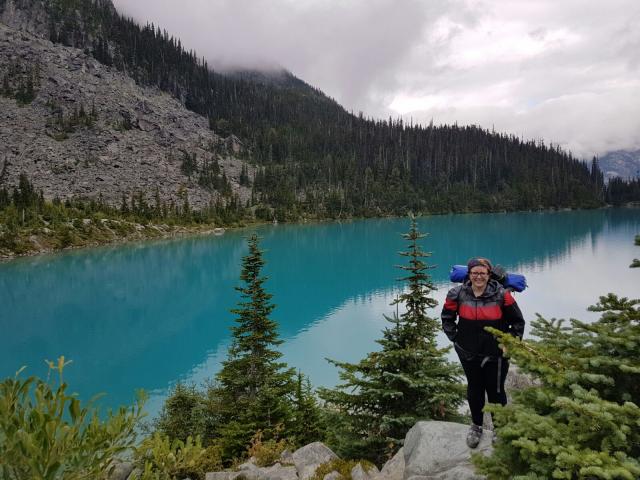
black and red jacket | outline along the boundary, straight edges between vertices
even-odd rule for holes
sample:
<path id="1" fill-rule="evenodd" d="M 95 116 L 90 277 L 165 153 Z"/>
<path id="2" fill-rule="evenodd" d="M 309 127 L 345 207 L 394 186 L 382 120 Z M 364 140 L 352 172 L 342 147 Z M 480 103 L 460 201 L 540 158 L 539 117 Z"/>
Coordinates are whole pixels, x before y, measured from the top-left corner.
<path id="1" fill-rule="evenodd" d="M 493 358 L 503 356 L 495 337 L 483 329 L 487 327 L 492 327 L 510 333 L 519 338 L 523 337 L 525 322 L 521 312 L 511 293 L 495 280 L 490 279 L 482 296 L 476 297 L 469 281 L 453 288 L 449 291 L 441 314 L 443 329 L 448 338 L 453 342 L 460 357 L 466 360 L 488 357 Z"/>

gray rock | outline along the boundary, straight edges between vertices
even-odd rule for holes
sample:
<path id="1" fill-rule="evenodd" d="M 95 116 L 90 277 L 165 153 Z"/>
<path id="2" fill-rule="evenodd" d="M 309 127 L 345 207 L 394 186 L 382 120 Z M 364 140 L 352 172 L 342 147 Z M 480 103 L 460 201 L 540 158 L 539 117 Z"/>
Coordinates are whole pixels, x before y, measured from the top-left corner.
<path id="1" fill-rule="evenodd" d="M 138 468 L 134 468 L 133 470 L 127 478 L 127 480 L 137 480 L 141 477 L 142 473 L 142 471 Z"/>
<path id="2" fill-rule="evenodd" d="M 251 457 L 245 462 L 239 465 L 237 468 L 238 471 L 250 470 L 254 470 L 258 468 L 256 464 L 256 460 L 255 457 Z"/>
<path id="3" fill-rule="evenodd" d="M 118 462 L 115 466 L 110 475 L 108 480 L 127 480 L 131 474 L 134 468 L 130 462 Z"/>
<path id="4" fill-rule="evenodd" d="M 219 472 L 207 472 L 205 475 L 205 480 L 234 480 L 242 474 L 242 472 L 236 472 L 223 471 Z"/>
<path id="5" fill-rule="evenodd" d="M 292 455 L 298 475 L 301 480 L 305 480 L 313 476 L 318 466 L 328 462 L 339 458 L 338 456 L 321 442 L 314 442 L 295 451 Z"/>
<path id="6" fill-rule="evenodd" d="M 278 463 L 270 467 L 260 469 L 260 480 L 297 480 L 298 478 L 297 471 L 295 466 L 283 466 Z"/>
<path id="7" fill-rule="evenodd" d="M 324 480 L 339 480 L 343 478 L 341 474 L 336 471 L 332 471 L 324 476 L 323 479 Z"/>
<path id="8" fill-rule="evenodd" d="M 231 477 L 220 475 L 216 477 L 208 480 L 233 480 L 237 479 L 254 480 L 296 480 L 298 479 L 296 467 L 292 466 L 282 466 L 279 462 L 269 467 L 258 467 L 250 462 L 246 462 L 238 472 L 217 472 L 218 474 L 229 473 L 233 473 L 236 475 Z"/>
<path id="9" fill-rule="evenodd" d="M 476 474 L 470 459 L 473 452 L 489 453 L 492 451 L 491 442 L 491 432 L 485 431 L 478 448 L 472 450 L 466 446 L 466 434 L 469 426 L 454 423 L 435 421 L 419 422 L 407 433 L 403 449 L 405 463 L 404 480 L 423 478 L 434 479 L 476 480 L 485 478 Z"/>
<path id="10" fill-rule="evenodd" d="M 282 464 L 286 464 L 293 465 L 295 464 L 292 453 L 289 449 L 285 449 L 281 454 L 280 457 L 280 461 Z"/>
<path id="11" fill-rule="evenodd" d="M 404 475 L 405 465 L 404 454 L 404 450 L 402 447 L 391 459 L 386 462 L 382 469 L 380 473 L 380 478 L 386 480 L 402 480 Z"/>
<path id="12" fill-rule="evenodd" d="M 378 477 L 380 473 L 376 467 L 372 466 L 366 469 L 359 463 L 354 467 L 352 468 L 351 473 L 352 480 L 372 480 Z"/>

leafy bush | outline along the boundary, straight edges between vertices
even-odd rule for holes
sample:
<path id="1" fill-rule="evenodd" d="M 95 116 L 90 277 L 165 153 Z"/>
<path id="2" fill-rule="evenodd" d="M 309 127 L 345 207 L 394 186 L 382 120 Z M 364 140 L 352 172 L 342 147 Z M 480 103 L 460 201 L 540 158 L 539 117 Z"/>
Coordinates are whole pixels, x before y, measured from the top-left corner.
<path id="1" fill-rule="evenodd" d="M 136 464 L 142 472 L 138 478 L 142 480 L 171 480 L 175 478 L 184 478 L 188 477 L 194 480 L 204 480 L 206 472 L 221 470 L 222 466 L 219 447 L 213 446 L 203 448 L 200 437 L 196 437 L 195 442 L 190 436 L 184 441 L 176 439 L 172 441 L 165 435 L 157 432 L 154 435 L 145 439 L 137 449 L 135 454 Z"/>
<path id="2" fill-rule="evenodd" d="M 135 406 L 129 408 L 121 407 L 115 414 L 110 411 L 105 420 L 101 419 L 97 409 L 89 403 L 85 406 L 72 394 L 67 394 L 67 384 L 63 382 L 63 369 L 68 363 L 61 356 L 57 364 L 48 361 L 50 370 L 57 370 L 59 375 L 59 385 L 56 389 L 51 382 L 32 377 L 20 379 L 22 369 L 16 373 L 15 377 L 6 379 L 0 383 L 0 478 L 10 480 L 28 479 L 33 480 L 51 480 L 102 479 L 107 478 L 114 458 L 134 446 L 136 426 L 141 417 L 144 399 L 141 393 Z"/>

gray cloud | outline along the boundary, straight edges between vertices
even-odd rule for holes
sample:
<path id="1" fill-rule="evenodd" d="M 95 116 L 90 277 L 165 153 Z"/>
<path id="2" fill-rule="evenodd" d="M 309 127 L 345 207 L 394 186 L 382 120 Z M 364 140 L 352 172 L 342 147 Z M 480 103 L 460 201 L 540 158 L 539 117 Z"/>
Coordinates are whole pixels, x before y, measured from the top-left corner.
<path id="1" fill-rule="evenodd" d="M 640 19 L 640 3 L 635 0 L 612 0 L 606 3 L 577 0 L 494 0 L 485 2 L 470 0 L 355 0 L 343 3 L 337 0 L 151 0 L 113 0 L 118 9 L 143 23 L 147 21 L 160 25 L 219 68 L 270 68 L 280 65 L 335 98 L 348 109 L 379 117 L 401 116 L 425 123 L 471 123 L 563 146 L 584 159 L 610 150 L 640 148 Z"/>

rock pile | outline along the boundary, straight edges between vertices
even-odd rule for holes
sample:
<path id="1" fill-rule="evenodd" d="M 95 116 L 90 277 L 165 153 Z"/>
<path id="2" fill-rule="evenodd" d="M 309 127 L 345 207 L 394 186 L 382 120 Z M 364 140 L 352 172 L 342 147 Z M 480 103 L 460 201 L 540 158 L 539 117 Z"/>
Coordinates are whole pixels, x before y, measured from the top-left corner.
<path id="1" fill-rule="evenodd" d="M 379 471 L 374 465 L 357 463 L 350 471 L 351 480 L 481 480 L 485 477 L 476 474 L 470 460 L 472 452 L 488 454 L 492 451 L 491 435 L 485 433 L 477 449 L 472 451 L 466 445 L 465 439 L 468 426 L 456 423 L 433 421 L 423 421 L 416 424 L 407 434 L 404 445 Z M 315 442 L 299 449 L 292 453 L 285 451 L 281 456 L 279 462 L 267 467 L 259 467 L 253 458 L 241 465 L 234 471 L 208 472 L 205 480 L 307 480 L 312 479 L 320 466 L 338 459 L 337 455 L 321 442 Z M 125 480 L 133 477 L 131 464 L 119 465 L 110 480 Z M 335 470 L 324 475 L 322 480 L 348 480 Z"/>

